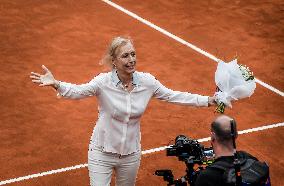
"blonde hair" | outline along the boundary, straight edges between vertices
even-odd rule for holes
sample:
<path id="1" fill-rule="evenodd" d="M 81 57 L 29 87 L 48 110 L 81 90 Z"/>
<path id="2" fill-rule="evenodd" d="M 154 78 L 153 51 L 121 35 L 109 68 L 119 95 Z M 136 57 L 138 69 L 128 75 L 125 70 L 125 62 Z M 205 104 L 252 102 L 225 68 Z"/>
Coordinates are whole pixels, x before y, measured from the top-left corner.
<path id="1" fill-rule="evenodd" d="M 104 56 L 101 60 L 100 63 L 100 65 L 104 65 L 112 69 L 114 69 L 114 66 L 113 61 L 117 56 L 117 52 L 121 46 L 126 45 L 124 44 L 131 43 L 133 46 L 133 43 L 130 37 L 126 37 L 120 36 L 119 37 L 115 37 L 112 41 L 108 47 L 108 48 L 105 55 Z"/>

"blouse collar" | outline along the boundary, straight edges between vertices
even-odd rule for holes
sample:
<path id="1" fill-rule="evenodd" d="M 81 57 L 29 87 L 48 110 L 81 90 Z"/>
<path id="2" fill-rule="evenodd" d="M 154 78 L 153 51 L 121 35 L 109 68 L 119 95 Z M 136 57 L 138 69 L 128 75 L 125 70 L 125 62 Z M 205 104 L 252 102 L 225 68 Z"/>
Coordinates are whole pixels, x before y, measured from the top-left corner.
<path id="1" fill-rule="evenodd" d="M 121 82 L 122 83 L 121 81 L 118 77 L 117 70 L 113 69 L 115 70 L 112 70 L 112 82 L 116 85 L 114 86 L 118 86 Z M 134 86 L 139 86 L 139 80 L 138 73 L 135 71 L 133 74 L 133 80 L 132 82 Z"/>

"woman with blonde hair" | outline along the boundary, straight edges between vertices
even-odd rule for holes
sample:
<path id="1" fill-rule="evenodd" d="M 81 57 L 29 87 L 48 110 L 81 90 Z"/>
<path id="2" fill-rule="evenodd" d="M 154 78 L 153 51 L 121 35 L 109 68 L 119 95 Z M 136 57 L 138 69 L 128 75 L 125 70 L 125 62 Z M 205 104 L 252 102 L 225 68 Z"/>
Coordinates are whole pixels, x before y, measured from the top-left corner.
<path id="1" fill-rule="evenodd" d="M 103 186 L 110 185 L 112 173 L 115 169 L 116 181 L 116 185 L 121 186 L 134 186 L 141 158 L 140 129 L 140 120 L 146 108 L 149 101 L 152 97 L 165 101 L 177 104 L 192 106 L 209 106 L 215 104 L 214 97 L 203 96 L 186 92 L 174 91 L 163 86 L 155 77 L 150 74 L 136 71 L 136 54 L 132 40 L 125 37 L 115 37 L 112 41 L 105 56 L 102 60 L 101 63 L 109 66 L 112 70 L 106 73 L 102 73 L 95 77 L 89 82 L 85 84 L 77 85 L 56 80 L 50 71 L 44 66 L 41 67 L 45 70 L 45 74 L 31 72 L 31 76 L 32 81 L 40 86 L 50 86 L 55 88 L 62 97 L 73 99 L 79 99 L 91 96 L 96 96 L 98 100 L 98 105 L 99 115 L 90 140 L 88 155 L 88 165 L 91 186 Z"/>

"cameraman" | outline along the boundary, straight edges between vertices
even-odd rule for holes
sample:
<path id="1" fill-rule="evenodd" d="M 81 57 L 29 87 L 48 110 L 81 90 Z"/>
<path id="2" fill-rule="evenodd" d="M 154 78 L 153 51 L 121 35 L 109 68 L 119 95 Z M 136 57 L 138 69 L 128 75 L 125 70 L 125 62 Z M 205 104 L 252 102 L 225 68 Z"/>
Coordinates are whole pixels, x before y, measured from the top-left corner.
<path id="1" fill-rule="evenodd" d="M 211 127 L 211 142 L 215 155 L 215 161 L 211 166 L 219 162 L 226 162 L 233 165 L 234 159 L 234 151 L 233 142 L 231 134 L 231 127 L 230 123 L 233 119 L 225 115 L 221 115 L 216 118 L 214 122 L 212 122 Z M 224 178 L 224 170 L 218 169 L 209 166 L 204 170 L 203 170 L 197 178 L 194 186 L 226 186 L 232 184 L 227 184 Z M 239 159 L 252 159 L 257 160 L 256 158 L 245 152 L 241 151 L 236 153 Z M 234 124 L 235 138 L 237 137 L 236 123 Z"/>

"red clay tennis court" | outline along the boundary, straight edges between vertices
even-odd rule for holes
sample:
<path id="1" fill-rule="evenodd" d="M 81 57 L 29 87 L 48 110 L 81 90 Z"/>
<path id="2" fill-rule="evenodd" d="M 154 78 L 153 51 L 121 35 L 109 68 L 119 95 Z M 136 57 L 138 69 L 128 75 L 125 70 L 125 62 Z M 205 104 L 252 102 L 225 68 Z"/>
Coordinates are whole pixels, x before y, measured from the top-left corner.
<path id="1" fill-rule="evenodd" d="M 69 186 L 88 185 L 87 154 L 89 139 L 97 118 L 97 102 L 95 97 L 78 101 L 59 99 L 51 88 L 40 88 L 31 82 L 29 77 L 30 71 L 40 71 L 42 64 L 46 65 L 59 80 L 76 83 L 85 83 L 105 69 L 98 64 L 105 51 L 109 42 L 113 37 L 121 35 L 132 36 L 137 52 L 138 71 L 150 72 L 160 80 L 163 84 L 172 89 L 213 96 L 215 90 L 214 75 L 217 64 L 214 57 L 228 61 L 238 55 L 241 63 L 250 67 L 260 83 L 265 82 L 264 86 L 258 83 L 255 93 L 251 98 L 238 101 L 233 104 L 233 109 L 227 109 L 226 114 L 233 116 L 237 121 L 239 130 L 255 129 L 240 135 L 237 144 L 239 149 L 246 150 L 260 159 L 268 162 L 270 166 L 272 185 L 280 186 L 284 184 L 284 163 L 283 158 L 284 126 L 284 62 L 284 26 L 284 3 L 280 1 L 259 1 L 255 0 L 241 1 L 237 0 L 231 1 L 220 0 L 188 1 L 177 0 L 167 1 L 150 1 L 126 0 L 107 2 L 99 0 L 68 1 L 2 0 L 0 4 L 0 37 L 1 81 L 0 140 L 0 185 L 48 185 Z M 145 150 L 153 149 L 167 145 L 180 133 L 196 139 L 208 138 L 210 124 L 216 115 L 213 108 L 197 108 L 177 106 L 152 99 L 142 120 L 142 149 L 144 150 L 137 180 L 137 185 L 166 185 L 162 178 L 152 175 L 156 169 L 171 168 L 176 176 L 184 175 L 185 165 L 174 157 L 166 157 L 165 151 L 154 152 Z M 191 48 L 196 47 L 202 50 L 195 51 Z M 117 5 L 125 9 L 120 9 Z"/>

